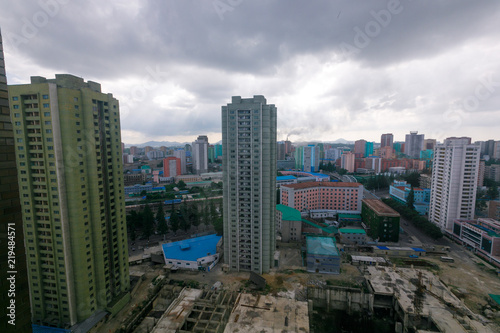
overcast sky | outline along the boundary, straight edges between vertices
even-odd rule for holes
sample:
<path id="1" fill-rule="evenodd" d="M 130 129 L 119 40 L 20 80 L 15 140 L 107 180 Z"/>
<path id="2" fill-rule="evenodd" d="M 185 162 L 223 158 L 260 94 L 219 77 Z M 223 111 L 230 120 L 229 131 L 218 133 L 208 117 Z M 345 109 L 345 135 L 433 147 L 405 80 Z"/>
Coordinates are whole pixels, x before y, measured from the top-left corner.
<path id="1" fill-rule="evenodd" d="M 101 83 L 103 92 L 112 93 L 120 101 L 122 141 L 135 145 L 149 140 L 191 142 L 199 135 L 208 135 L 210 143 L 221 140 L 221 106 L 230 103 L 232 95 L 247 97 L 263 95 L 278 108 L 278 140 L 284 140 L 288 134 L 291 141 L 332 141 L 342 138 L 349 140 L 363 139 L 380 142 L 380 134 L 392 132 L 401 141 L 409 131 L 418 131 L 427 137 L 441 140 L 450 136 L 470 136 L 474 140 L 500 139 L 500 0 L 490 0 L 313 1 L 297 0 L 112 0 L 108 1 L 46 0 L 0 0 L 0 25 L 2 29 L 8 84 L 29 83 L 29 77 L 37 75 L 53 78 L 56 73 L 68 73 Z"/>

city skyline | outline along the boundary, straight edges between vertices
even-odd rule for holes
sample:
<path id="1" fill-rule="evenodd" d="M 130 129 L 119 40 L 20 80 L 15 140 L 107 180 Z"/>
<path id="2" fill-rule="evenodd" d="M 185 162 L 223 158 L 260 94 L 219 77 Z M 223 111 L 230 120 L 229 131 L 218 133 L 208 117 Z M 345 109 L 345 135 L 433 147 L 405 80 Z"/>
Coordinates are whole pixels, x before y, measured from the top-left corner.
<path id="1" fill-rule="evenodd" d="M 278 105 L 278 140 L 304 141 L 365 140 L 378 142 L 382 133 L 394 133 L 394 141 L 403 141 L 405 134 L 415 130 L 439 141 L 452 136 L 469 136 L 474 141 L 494 139 L 500 118 L 497 106 L 500 99 L 500 61 L 495 56 L 498 52 L 496 23 L 500 15 L 500 4 L 493 2 L 470 3 L 466 1 L 444 2 L 376 1 L 368 3 L 295 3 L 284 7 L 284 2 L 267 3 L 256 1 L 214 1 L 201 4 L 191 2 L 171 3 L 136 2 L 82 3 L 53 0 L 32 5 L 25 1 L 5 3 L 1 14 L 5 56 L 9 64 L 8 84 L 25 84 L 35 75 L 50 77 L 60 73 L 72 74 L 101 83 L 104 91 L 113 91 L 120 104 L 123 142 L 136 145 L 150 140 L 190 142 L 198 135 L 205 133 L 213 143 L 221 140 L 219 107 L 232 95 L 252 96 L 262 94 Z M 247 17 L 259 17 L 258 24 L 248 23 Z M 462 29 L 465 19 L 469 25 L 467 30 Z M 95 7 L 101 8 L 96 16 Z"/>

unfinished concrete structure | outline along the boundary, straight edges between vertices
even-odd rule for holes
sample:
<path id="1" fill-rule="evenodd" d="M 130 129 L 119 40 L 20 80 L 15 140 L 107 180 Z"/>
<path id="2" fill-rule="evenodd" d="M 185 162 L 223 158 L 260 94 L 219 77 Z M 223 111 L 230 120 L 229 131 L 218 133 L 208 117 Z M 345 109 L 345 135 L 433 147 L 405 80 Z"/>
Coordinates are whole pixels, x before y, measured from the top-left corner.
<path id="1" fill-rule="evenodd" d="M 218 291 L 184 288 L 177 299 L 172 302 L 151 332 L 154 333 L 185 333 L 189 332 L 208 333 L 218 333 L 222 332 L 225 326 L 236 298 L 236 294 L 230 292 Z"/>
<path id="2" fill-rule="evenodd" d="M 266 295 L 256 295 L 240 293 L 228 322 L 223 333 L 243 332 L 248 333 L 273 333 L 294 332 L 309 333 L 308 303 L 294 300 Z"/>

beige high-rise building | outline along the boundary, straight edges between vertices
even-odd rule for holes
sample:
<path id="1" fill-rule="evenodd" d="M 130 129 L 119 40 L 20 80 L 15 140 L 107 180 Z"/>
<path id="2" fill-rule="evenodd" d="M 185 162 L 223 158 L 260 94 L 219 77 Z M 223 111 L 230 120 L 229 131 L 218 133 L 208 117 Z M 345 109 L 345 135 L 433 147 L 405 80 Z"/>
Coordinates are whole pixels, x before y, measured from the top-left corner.
<path id="1" fill-rule="evenodd" d="M 276 228 L 275 224 L 276 212 L 276 183 L 277 167 L 276 148 L 277 126 L 277 108 L 272 104 L 268 104 L 264 96 L 255 96 L 251 98 L 242 98 L 234 95 L 230 104 L 222 107 L 223 175 L 223 183 L 224 259 L 230 270 L 239 271 L 252 271 L 258 273 L 268 272 L 274 263 Z"/>

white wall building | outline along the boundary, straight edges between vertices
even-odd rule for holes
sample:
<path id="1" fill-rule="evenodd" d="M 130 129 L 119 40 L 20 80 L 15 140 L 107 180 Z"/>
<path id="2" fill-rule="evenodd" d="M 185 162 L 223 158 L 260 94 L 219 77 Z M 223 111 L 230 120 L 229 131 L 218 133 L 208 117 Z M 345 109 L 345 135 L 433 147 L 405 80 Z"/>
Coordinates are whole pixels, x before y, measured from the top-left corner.
<path id="1" fill-rule="evenodd" d="M 458 138 L 453 137 L 445 140 L 443 144 L 437 145 L 434 152 L 429 219 L 442 229 L 450 229 L 455 219 L 472 219 L 474 215 L 478 173 L 480 156 L 480 146 L 471 144 L 471 139 L 466 137 Z"/>

